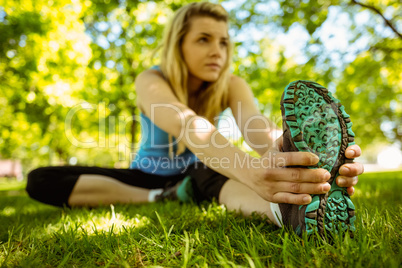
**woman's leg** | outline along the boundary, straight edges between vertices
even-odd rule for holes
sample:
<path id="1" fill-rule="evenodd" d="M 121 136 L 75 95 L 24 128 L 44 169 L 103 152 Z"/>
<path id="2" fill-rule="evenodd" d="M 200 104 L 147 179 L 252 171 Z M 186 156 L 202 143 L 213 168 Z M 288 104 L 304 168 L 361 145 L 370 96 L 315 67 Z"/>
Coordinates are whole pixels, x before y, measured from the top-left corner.
<path id="1" fill-rule="evenodd" d="M 270 221 L 275 223 L 277 222 L 271 209 L 271 203 L 263 199 L 248 187 L 236 181 L 228 179 L 228 178 L 212 170 L 200 162 L 196 162 L 192 167 L 191 165 L 186 173 L 191 176 L 196 199 L 197 201 L 208 200 L 212 200 L 214 199 L 220 203 L 225 205 L 229 210 L 234 210 L 241 213 L 246 216 L 256 213 L 268 217 Z M 276 203 L 272 207 L 276 208 Z"/>
<path id="2" fill-rule="evenodd" d="M 271 222 L 276 224 L 277 220 L 276 220 L 272 211 L 271 210 L 271 203 L 263 199 L 257 194 L 252 190 L 243 184 L 239 182 L 230 179 L 222 186 L 219 197 L 219 203 L 223 204 L 230 210 L 234 210 L 239 212 L 246 216 L 250 216 L 253 212 L 263 216 L 267 216 L 270 221 Z"/>
<path id="3" fill-rule="evenodd" d="M 68 166 L 66 167 L 46 167 L 35 169 L 28 174 L 27 192 L 33 198 L 41 202 L 57 206 L 96 206 L 101 204 L 122 203 L 139 203 L 148 201 L 149 189 L 163 188 L 168 183 L 176 183 L 183 178 L 183 175 L 173 176 L 162 176 L 145 173 L 139 170 L 131 169 L 111 169 L 95 167 Z"/>
<path id="4" fill-rule="evenodd" d="M 68 199 L 68 205 L 73 206 L 88 206 L 92 207 L 102 205 L 106 205 L 120 203 L 143 203 L 148 202 L 149 189 L 129 185 L 107 176 L 94 174 L 84 174 L 79 176 L 79 177 Z"/>

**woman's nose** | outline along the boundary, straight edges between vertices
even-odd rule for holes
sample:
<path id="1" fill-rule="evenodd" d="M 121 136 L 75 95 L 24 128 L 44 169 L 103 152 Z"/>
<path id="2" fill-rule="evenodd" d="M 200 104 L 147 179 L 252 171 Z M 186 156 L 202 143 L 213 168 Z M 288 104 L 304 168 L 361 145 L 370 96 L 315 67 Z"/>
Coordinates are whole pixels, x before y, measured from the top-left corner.
<path id="1" fill-rule="evenodd" d="M 212 43 L 211 48 L 210 55 L 216 57 L 221 57 L 221 53 L 222 53 L 220 45 L 220 42 L 213 42 L 213 45 Z"/>

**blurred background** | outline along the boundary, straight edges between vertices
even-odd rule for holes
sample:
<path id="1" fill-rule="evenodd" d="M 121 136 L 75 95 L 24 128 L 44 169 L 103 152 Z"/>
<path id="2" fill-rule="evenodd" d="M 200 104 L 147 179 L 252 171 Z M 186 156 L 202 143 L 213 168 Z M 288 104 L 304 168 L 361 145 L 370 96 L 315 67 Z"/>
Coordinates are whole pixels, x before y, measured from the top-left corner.
<path id="1" fill-rule="evenodd" d="M 134 81 L 140 72 L 159 62 L 159 53 L 153 54 L 162 37 L 164 26 L 175 10 L 191 1 L 79 0 L 60 0 L 54 1 L 32 0 L 0 0 L 0 177 L 8 176 L 21 178 L 32 168 L 47 165 L 92 165 L 127 168 L 141 140 Z M 356 140 L 363 150 L 362 162 L 366 164 L 366 171 L 397 169 L 402 165 L 402 11 L 400 2 L 391 0 L 291 0 L 212 1 L 221 3 L 231 14 L 230 34 L 235 47 L 233 72 L 248 81 L 255 94 L 260 110 L 281 127 L 279 103 L 282 91 L 289 82 L 299 79 L 316 81 L 325 86 L 342 102 L 352 119 Z M 241 147 L 246 149 L 235 128 L 229 132 L 226 125 L 224 134 Z"/>

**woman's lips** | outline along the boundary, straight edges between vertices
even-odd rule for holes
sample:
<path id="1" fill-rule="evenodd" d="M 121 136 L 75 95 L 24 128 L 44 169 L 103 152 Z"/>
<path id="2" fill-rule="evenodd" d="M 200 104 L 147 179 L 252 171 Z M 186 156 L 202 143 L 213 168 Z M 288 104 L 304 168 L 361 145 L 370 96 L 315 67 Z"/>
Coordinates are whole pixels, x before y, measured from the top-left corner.
<path id="1" fill-rule="evenodd" d="M 222 67 L 221 66 L 217 64 L 208 64 L 205 66 L 209 66 L 207 67 L 218 70 Z"/>

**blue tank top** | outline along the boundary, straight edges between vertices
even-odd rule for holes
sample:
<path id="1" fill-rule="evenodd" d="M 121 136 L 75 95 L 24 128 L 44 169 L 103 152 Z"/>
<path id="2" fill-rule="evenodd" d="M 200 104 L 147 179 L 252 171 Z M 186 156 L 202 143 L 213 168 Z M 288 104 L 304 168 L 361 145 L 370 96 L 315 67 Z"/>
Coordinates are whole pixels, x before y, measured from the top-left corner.
<path id="1" fill-rule="evenodd" d="M 169 155 L 169 134 L 158 127 L 148 117 L 142 113 L 140 113 L 141 137 L 140 148 L 136 154 L 134 159 L 129 167 L 133 169 L 138 169 L 146 173 L 150 173 L 165 176 L 176 175 L 185 171 L 188 166 L 194 163 L 199 159 L 187 148 L 182 154 L 171 157 Z M 177 142 L 173 137 L 173 152 L 177 151 Z M 156 69 L 160 71 L 159 66 L 155 66 L 150 69 Z"/>

